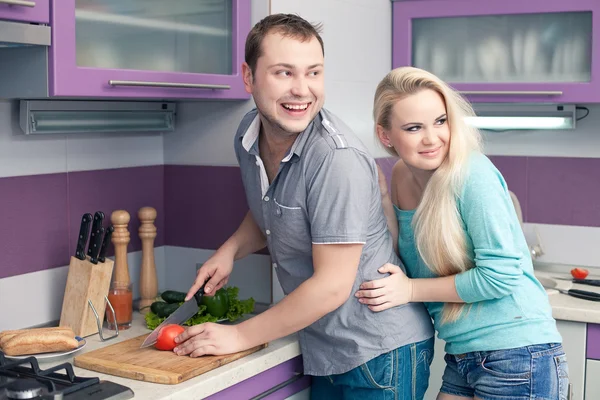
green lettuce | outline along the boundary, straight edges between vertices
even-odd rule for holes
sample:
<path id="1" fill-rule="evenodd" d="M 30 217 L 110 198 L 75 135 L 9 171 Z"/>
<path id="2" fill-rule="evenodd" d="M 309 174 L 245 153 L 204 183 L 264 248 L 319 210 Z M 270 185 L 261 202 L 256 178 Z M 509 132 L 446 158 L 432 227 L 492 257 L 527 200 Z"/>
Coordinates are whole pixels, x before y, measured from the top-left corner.
<path id="1" fill-rule="evenodd" d="M 242 317 L 245 314 L 251 313 L 254 309 L 255 300 L 251 297 L 242 301 L 238 299 L 239 288 L 234 286 L 225 288 L 229 298 L 229 308 L 225 318 L 230 321 L 235 321 Z M 197 314 L 196 314 L 183 324 L 185 326 L 190 326 L 210 322 L 218 322 L 218 318 L 206 312 L 206 306 L 201 305 Z M 168 317 L 160 318 L 150 310 L 145 316 L 146 325 L 149 329 L 153 330 Z"/>

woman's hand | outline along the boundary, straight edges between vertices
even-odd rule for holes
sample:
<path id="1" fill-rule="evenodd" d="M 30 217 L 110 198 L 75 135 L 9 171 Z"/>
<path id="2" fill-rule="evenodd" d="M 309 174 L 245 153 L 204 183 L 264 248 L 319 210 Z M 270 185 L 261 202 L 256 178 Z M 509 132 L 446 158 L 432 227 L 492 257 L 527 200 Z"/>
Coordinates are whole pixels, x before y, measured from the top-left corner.
<path id="1" fill-rule="evenodd" d="M 395 306 L 406 304 L 412 301 L 412 295 L 413 289 L 412 280 L 406 276 L 400 268 L 393 264 L 387 263 L 377 271 L 383 274 L 390 273 L 388 277 L 363 283 L 355 294 L 359 299 L 362 304 L 366 304 L 371 310 L 377 312 L 385 310 Z"/>

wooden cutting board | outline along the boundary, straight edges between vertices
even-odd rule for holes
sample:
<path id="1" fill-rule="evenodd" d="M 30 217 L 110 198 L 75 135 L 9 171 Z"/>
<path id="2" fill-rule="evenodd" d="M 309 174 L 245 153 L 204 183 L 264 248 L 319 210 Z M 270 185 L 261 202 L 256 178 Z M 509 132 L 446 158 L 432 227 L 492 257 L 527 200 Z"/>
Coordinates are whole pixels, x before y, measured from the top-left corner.
<path id="1" fill-rule="evenodd" d="M 74 364 L 78 367 L 116 376 L 156 383 L 169 384 L 177 384 L 229 363 L 267 347 L 267 343 L 245 351 L 229 355 L 215 356 L 206 356 L 195 358 L 187 356 L 178 356 L 171 351 L 159 351 L 152 346 L 141 349 L 140 345 L 148 335 L 147 334 L 80 355 L 74 358 Z"/>

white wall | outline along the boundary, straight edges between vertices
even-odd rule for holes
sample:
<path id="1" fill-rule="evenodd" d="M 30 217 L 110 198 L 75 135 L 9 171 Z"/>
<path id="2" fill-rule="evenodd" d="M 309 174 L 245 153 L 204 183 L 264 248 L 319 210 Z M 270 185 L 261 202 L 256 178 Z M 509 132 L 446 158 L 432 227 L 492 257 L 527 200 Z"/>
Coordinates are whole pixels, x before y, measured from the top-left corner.
<path id="1" fill-rule="evenodd" d="M 0 177 L 19 176 L 114 168 L 160 165 L 164 163 L 163 138 L 160 133 L 128 134 L 82 134 L 60 135 L 24 135 L 19 125 L 18 102 L 12 101 L 0 100 Z"/>

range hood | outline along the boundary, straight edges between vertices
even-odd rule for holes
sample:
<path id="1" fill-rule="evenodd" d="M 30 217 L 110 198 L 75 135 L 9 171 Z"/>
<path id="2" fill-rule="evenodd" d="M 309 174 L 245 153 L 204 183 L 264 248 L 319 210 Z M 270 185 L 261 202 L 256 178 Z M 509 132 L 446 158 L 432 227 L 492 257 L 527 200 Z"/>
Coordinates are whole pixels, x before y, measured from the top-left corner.
<path id="1" fill-rule="evenodd" d="M 162 102 L 92 101 L 45 100 L 21 100 L 20 105 L 20 126 L 25 134 L 31 135 L 77 133 L 93 133 L 108 132 L 112 133 L 127 132 L 169 132 L 174 130 L 175 122 L 175 104 Z"/>
<path id="2" fill-rule="evenodd" d="M 51 28 L 48 26 L 18 22 L 0 21 L 0 47 L 12 47 L 35 46 L 50 46 L 51 42 Z"/>
<path id="3" fill-rule="evenodd" d="M 537 105 L 533 104 L 511 104 L 477 103 L 473 105 L 476 117 L 467 117 L 467 123 L 482 130 L 495 131 L 524 130 L 571 130 L 576 128 L 576 107 L 572 105 L 541 104 Z"/>

